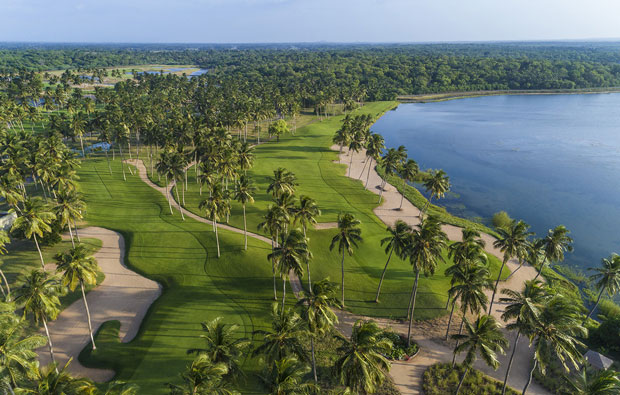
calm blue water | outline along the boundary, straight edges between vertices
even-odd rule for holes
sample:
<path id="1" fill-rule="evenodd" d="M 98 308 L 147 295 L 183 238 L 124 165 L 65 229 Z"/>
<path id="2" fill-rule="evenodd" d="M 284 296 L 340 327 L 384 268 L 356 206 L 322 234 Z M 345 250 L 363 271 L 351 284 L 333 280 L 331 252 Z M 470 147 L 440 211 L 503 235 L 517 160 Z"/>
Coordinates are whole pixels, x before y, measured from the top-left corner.
<path id="1" fill-rule="evenodd" d="M 453 193 L 439 202 L 452 213 L 470 218 L 481 217 L 488 221 L 495 212 L 505 210 L 514 218 L 525 220 L 540 237 L 549 229 L 562 223 L 571 230 L 574 241 L 575 252 L 566 257 L 566 262 L 584 268 L 598 265 L 601 258 L 620 251 L 620 94 L 594 94 L 588 95 L 495 96 L 419 104 L 403 104 L 378 120 L 371 130 L 384 135 L 387 147 L 406 146 L 410 157 L 416 160 L 422 168 L 443 168 L 450 176 Z"/>

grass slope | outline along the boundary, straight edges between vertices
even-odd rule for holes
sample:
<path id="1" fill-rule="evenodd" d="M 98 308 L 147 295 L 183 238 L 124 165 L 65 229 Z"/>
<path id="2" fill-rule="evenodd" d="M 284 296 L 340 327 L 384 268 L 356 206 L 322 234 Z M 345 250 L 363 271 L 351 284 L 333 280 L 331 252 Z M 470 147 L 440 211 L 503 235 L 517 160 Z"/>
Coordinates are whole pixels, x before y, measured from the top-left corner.
<path id="1" fill-rule="evenodd" d="M 342 118 L 338 116 L 300 128 L 295 135 L 282 136 L 279 143 L 274 141 L 255 147 L 256 158 L 255 165 L 248 173 L 260 189 L 255 196 L 256 203 L 247 207 L 248 230 L 255 232 L 272 199 L 266 192 L 269 182 L 269 178 L 277 167 L 284 167 L 296 174 L 299 181 L 296 194 L 309 196 L 316 199 L 322 212 L 319 222 L 335 222 L 339 212 L 352 212 L 362 223 L 362 233 L 364 241 L 351 257 L 345 256 L 345 275 L 346 307 L 355 313 L 369 316 L 402 318 L 406 313 L 412 282 L 411 268 L 409 264 L 393 256 L 382 290 L 381 304 L 374 304 L 374 298 L 379 278 L 387 257 L 380 246 L 380 240 L 386 236 L 385 226 L 372 211 L 378 204 L 378 196 L 364 189 L 362 182 L 345 177 L 346 165 L 335 163 L 338 154 L 330 149 L 333 133 L 340 127 Z M 444 314 L 449 279 L 442 275 L 448 264 L 441 264 L 435 275 L 421 280 L 415 317 L 419 319 L 430 319 Z M 314 258 L 311 264 L 312 277 L 316 280 L 329 276 L 332 281 L 340 281 L 340 255 L 335 251 L 329 251 L 329 244 L 336 231 L 331 229 L 318 231 L 309 230 L 310 245 Z M 186 193 L 186 208 L 200 215 L 198 205 L 206 195 L 200 197 L 193 167 L 189 172 L 189 189 Z M 369 113 L 377 117 L 395 106 L 396 102 L 369 103 L 354 113 L 359 114 Z M 234 202 L 230 224 L 239 228 L 243 228 L 242 207 Z M 492 256 L 491 261 L 492 275 L 496 276 L 501 263 Z M 506 269 L 504 276 L 509 275 Z"/>
<path id="2" fill-rule="evenodd" d="M 80 183 L 88 205 L 86 220 L 91 225 L 100 226 L 120 232 L 125 237 L 127 250 L 126 264 L 132 269 L 164 285 L 163 295 L 151 306 L 138 335 L 131 343 L 120 344 L 113 322 L 106 324 L 98 335 L 98 350 L 93 353 L 85 350 L 79 359 L 86 365 L 96 367 L 111 367 L 117 371 L 116 379 L 134 382 L 141 387 L 141 393 L 157 394 L 167 392 L 165 383 L 179 381 L 177 373 L 181 372 L 193 357 L 185 355 L 187 349 L 203 346 L 200 340 L 200 322 L 222 316 L 225 322 L 239 324 L 242 329 L 240 335 L 251 338 L 253 330 L 266 328 L 269 319 L 271 287 L 271 269 L 265 257 L 270 246 L 250 239 L 248 252 L 242 251 L 243 239 L 241 235 L 220 231 L 222 258 L 216 259 L 214 235 L 209 226 L 189 219 L 183 222 L 179 214 L 170 215 L 165 198 L 145 184 L 136 176 L 128 176 L 127 182 L 123 182 L 118 159 L 113 163 L 113 175 L 109 174 L 105 159 L 86 159 L 80 171 Z M 259 387 L 254 374 L 258 372 L 259 364 L 249 359 L 246 363 L 247 382 L 242 389 L 243 393 L 251 393 Z"/>

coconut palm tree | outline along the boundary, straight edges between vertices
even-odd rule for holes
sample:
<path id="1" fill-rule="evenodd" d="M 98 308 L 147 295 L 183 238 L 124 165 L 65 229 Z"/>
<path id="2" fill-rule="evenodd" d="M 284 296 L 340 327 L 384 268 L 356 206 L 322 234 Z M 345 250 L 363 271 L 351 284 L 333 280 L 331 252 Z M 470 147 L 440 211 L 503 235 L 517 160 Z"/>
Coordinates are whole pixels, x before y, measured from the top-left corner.
<path id="1" fill-rule="evenodd" d="M 210 197 L 202 201 L 199 205 L 199 209 L 204 210 L 206 213 L 207 217 L 211 219 L 215 231 L 217 250 L 217 257 L 220 258 L 220 247 L 219 242 L 217 222 L 220 217 L 225 216 L 230 212 L 230 200 L 227 193 L 223 189 L 220 182 L 213 184 L 210 193 Z"/>
<path id="2" fill-rule="evenodd" d="M 89 308 L 85 293 L 85 284 L 93 286 L 97 284 L 98 265 L 95 259 L 85 245 L 81 244 L 77 245 L 64 253 L 58 253 L 55 257 L 57 267 L 56 272 L 61 274 L 62 285 L 74 291 L 79 284 L 86 312 L 92 346 L 92 350 L 96 349 L 93 333 Z"/>
<path id="3" fill-rule="evenodd" d="M 363 148 L 364 136 L 362 133 L 358 132 L 354 134 L 353 134 L 352 138 L 351 138 L 349 143 L 348 150 L 350 157 L 350 163 L 348 171 L 348 175 L 350 178 L 351 172 L 353 156 L 353 153 L 357 153 Z"/>
<path id="4" fill-rule="evenodd" d="M 6 231 L 0 230 L 0 255 L 3 255 L 7 253 L 6 245 L 10 243 L 10 239 Z M 6 301 L 10 301 L 11 298 L 10 295 L 11 292 L 9 283 L 5 276 L 3 271 L 0 268 L 0 275 L 4 284 L 6 287 L 6 293 L 1 285 L 0 289 L 5 297 Z"/>
<path id="5" fill-rule="evenodd" d="M 250 340 L 245 338 L 239 338 L 237 334 L 239 326 L 235 324 L 230 325 L 223 323 L 220 316 L 209 322 L 201 322 L 203 334 L 199 337 L 204 340 L 205 348 L 194 348 L 187 351 L 188 354 L 206 354 L 213 363 L 224 363 L 227 368 L 227 374 L 224 376 L 234 380 L 242 373 L 240 363 L 245 353 L 249 348 L 251 344 Z"/>
<path id="6" fill-rule="evenodd" d="M 447 236 L 441 229 L 441 224 L 437 217 L 430 216 L 422 219 L 418 227 L 412 230 L 410 241 L 405 253 L 409 258 L 414 274 L 414 279 L 408 312 L 409 312 L 408 347 L 410 345 L 412 324 L 418 287 L 419 275 L 423 272 L 426 276 L 434 274 L 435 269 L 443 260 L 442 251 L 447 245 Z"/>
<path id="7" fill-rule="evenodd" d="M 564 226 L 560 225 L 551 230 L 549 230 L 547 236 L 542 239 L 542 247 L 548 261 L 552 263 L 559 262 L 564 260 L 564 254 L 566 251 L 571 252 L 573 251 L 572 242 L 573 244 L 573 239 L 567 235 L 571 232 Z"/>
<path id="8" fill-rule="evenodd" d="M 375 303 L 378 303 L 381 289 L 385 274 L 393 253 L 396 252 L 397 257 L 398 256 L 402 258 L 410 239 L 410 233 L 412 229 L 408 224 L 401 220 L 397 220 L 393 226 L 389 226 L 385 229 L 389 234 L 389 236 L 381 240 L 381 246 L 385 245 L 385 252 L 388 256 L 386 263 L 382 272 L 375 299 Z"/>
<path id="9" fill-rule="evenodd" d="M 369 177 L 371 170 L 373 160 L 376 164 L 380 160 L 382 152 L 385 148 L 384 139 L 380 134 L 371 133 L 368 139 L 367 138 L 366 153 L 369 161 L 367 174 L 367 178 L 365 184 L 365 189 L 368 185 Z M 360 179 L 361 178 L 363 171 L 360 175 Z"/>
<path id="10" fill-rule="evenodd" d="M 267 361 L 267 365 L 271 365 L 276 361 L 281 360 L 287 356 L 295 356 L 305 361 L 307 358 L 306 353 L 301 340 L 306 334 L 304 322 L 298 314 L 291 309 L 285 309 L 283 314 L 278 311 L 278 305 L 275 301 L 272 305 L 272 319 L 271 330 L 257 330 L 252 333 L 263 336 L 262 344 L 253 350 L 253 356 L 264 355 Z"/>
<path id="11" fill-rule="evenodd" d="M 264 217 L 264 221 L 258 224 L 258 229 L 269 233 L 271 237 L 272 247 L 272 253 L 274 249 L 280 233 L 284 232 L 285 227 L 289 220 L 287 213 L 283 212 L 278 206 L 270 205 L 267 212 Z M 276 268 L 274 259 L 269 259 L 272 264 L 273 285 L 274 295 L 274 300 L 277 300 L 276 277 Z"/>
<path id="12" fill-rule="evenodd" d="M 542 286 L 542 282 L 535 280 L 525 281 L 525 288 L 520 292 L 509 289 L 503 289 L 502 294 L 507 295 L 499 300 L 507 305 L 501 318 L 506 322 L 510 322 L 506 325 L 507 330 L 516 331 L 516 335 L 515 340 L 512 346 L 512 351 L 507 368 L 502 391 L 502 395 L 506 393 L 507 383 L 516 349 L 521 335 L 529 336 L 532 324 L 538 320 L 542 307 L 550 297 L 546 289 Z"/>
<path id="13" fill-rule="evenodd" d="M 294 223 L 300 224 L 302 226 L 304 237 L 307 237 L 307 227 L 317 223 L 316 218 L 320 216 L 321 212 L 315 200 L 305 195 L 301 195 L 299 199 L 299 205 L 294 210 Z M 309 261 L 306 261 L 308 278 L 308 285 L 310 292 L 312 288 Z"/>
<path id="14" fill-rule="evenodd" d="M 344 262 L 345 252 L 347 252 L 351 257 L 353 253 L 353 247 L 358 247 L 358 243 L 363 241 L 361 235 L 362 231 L 360 227 L 361 222 L 354 217 L 352 213 L 339 213 L 338 218 L 338 232 L 332 239 L 329 247 L 330 251 L 338 244 L 338 251 L 342 254 L 341 265 L 341 304 L 343 308 L 345 304 L 344 287 Z"/>
<path id="15" fill-rule="evenodd" d="M 311 369 L 304 363 L 299 361 L 297 357 L 292 355 L 273 362 L 270 368 L 266 369 L 266 373 L 260 376 L 262 382 L 270 395 L 305 395 L 313 393 L 318 393 L 318 385 L 305 382 L 304 378 Z"/>
<path id="16" fill-rule="evenodd" d="M 309 291 L 303 293 L 303 297 L 299 300 L 297 304 L 302 310 L 301 317 L 306 323 L 310 337 L 313 373 L 315 384 L 318 380 L 316 366 L 315 349 L 315 340 L 324 335 L 334 327 L 338 322 L 338 318 L 331 308 L 339 306 L 336 296 L 337 287 L 332 284 L 327 278 L 316 283 L 314 289 L 309 289 Z"/>
<path id="17" fill-rule="evenodd" d="M 138 395 L 139 388 L 137 385 L 120 381 L 114 381 L 109 383 L 103 395 Z"/>
<path id="18" fill-rule="evenodd" d="M 419 167 L 416 161 L 410 158 L 406 163 L 403 163 L 401 167 L 398 169 L 398 173 L 403 181 L 403 192 L 401 195 L 401 200 L 399 210 L 402 210 L 402 206 L 403 204 L 406 184 L 409 182 L 413 182 L 419 171 Z"/>
<path id="19" fill-rule="evenodd" d="M 390 148 L 384 155 L 381 159 L 381 164 L 385 173 L 380 186 L 379 203 L 381 202 L 382 195 L 386 183 L 388 178 L 397 171 L 402 161 L 402 157 L 396 149 Z"/>
<path id="20" fill-rule="evenodd" d="M 171 165 L 171 156 L 169 152 L 165 151 L 160 153 L 160 157 L 156 164 L 156 169 L 159 175 L 163 175 L 165 179 L 165 185 L 166 197 L 169 204 L 169 208 L 171 215 L 173 214 L 171 202 L 171 198 L 169 193 L 168 182 L 173 176 Z"/>
<path id="21" fill-rule="evenodd" d="M 14 221 L 11 231 L 16 230 L 22 231 L 27 238 L 34 240 L 41 262 L 42 268 L 45 269 L 45 264 L 39 244 L 37 236 L 42 237 L 47 232 L 51 232 L 50 223 L 56 218 L 54 214 L 50 209 L 40 198 L 35 197 L 24 200 L 24 206 L 22 211 Z"/>
<path id="22" fill-rule="evenodd" d="M 299 278 L 303 276 L 303 264 L 312 258 L 312 255 L 308 248 L 307 240 L 300 230 L 292 230 L 289 232 L 281 234 L 280 243 L 274 249 L 272 253 L 268 255 L 268 259 L 273 260 L 276 264 L 281 277 L 283 281 L 282 315 L 284 312 L 286 297 L 286 282 L 288 281 L 291 271 Z"/>
<path id="23" fill-rule="evenodd" d="M 257 189 L 251 179 L 245 175 L 242 175 L 239 179 L 237 183 L 237 187 L 234 196 L 235 200 L 242 204 L 243 215 L 244 231 L 244 249 L 247 250 L 247 235 L 246 212 L 246 205 L 249 203 L 254 203 L 254 199 L 253 194 Z"/>
<path id="24" fill-rule="evenodd" d="M 373 393 L 384 380 L 391 366 L 385 356 L 393 346 L 390 340 L 380 337 L 382 331 L 375 322 L 358 320 L 353 327 L 350 339 L 341 338 L 343 343 L 337 350 L 341 356 L 335 363 L 334 368 L 340 383 L 359 393 Z"/>
<path id="25" fill-rule="evenodd" d="M 620 256 L 616 254 L 612 254 L 609 258 L 602 259 L 601 264 L 602 267 L 588 269 L 597 272 L 589 278 L 593 281 L 596 281 L 596 287 L 600 290 L 595 304 L 590 311 L 585 320 L 586 321 L 589 319 L 599 304 L 604 291 L 611 297 L 620 291 Z"/>
<path id="26" fill-rule="evenodd" d="M 54 211 L 57 219 L 59 219 L 61 226 L 68 226 L 72 244 L 75 248 L 75 243 L 72 230 L 72 222 L 75 228 L 75 218 L 79 219 L 82 218 L 82 212 L 86 207 L 85 203 L 80 198 L 79 194 L 74 191 L 61 190 L 57 193 L 56 204 Z"/>
<path id="27" fill-rule="evenodd" d="M 494 301 L 500 279 L 504 268 L 509 259 L 515 257 L 521 257 L 526 255 L 529 243 L 527 238 L 534 233 L 528 232 L 529 225 L 520 220 L 521 221 L 514 221 L 508 229 L 498 228 L 497 231 L 500 235 L 499 239 L 494 242 L 494 247 L 499 248 L 503 255 L 503 260 L 494 288 L 489 309 L 489 314 L 491 314 Z"/>
<path id="28" fill-rule="evenodd" d="M 225 378 L 228 372 L 225 362 L 216 363 L 211 360 L 207 354 L 199 354 L 188 366 L 185 372 L 181 374 L 183 385 L 168 384 L 171 394 L 176 395 L 196 395 L 200 394 L 227 395 L 236 395 L 240 393 L 230 388 L 231 384 Z"/>
<path id="29" fill-rule="evenodd" d="M 544 375 L 548 364 L 552 359 L 557 360 L 565 370 L 569 371 L 569 364 L 577 370 L 583 358 L 578 348 L 584 346 L 576 337 L 587 338 L 587 330 L 581 325 L 579 307 L 561 295 L 556 295 L 543 305 L 537 320 L 533 321 L 528 336 L 530 344 L 534 346 L 534 364 L 522 394 L 525 395 L 529 386 L 535 369 L 538 367 Z"/>
<path id="30" fill-rule="evenodd" d="M 54 320 L 60 312 L 59 308 L 60 306 L 59 296 L 65 291 L 56 277 L 49 276 L 44 270 L 32 270 L 18 282 L 22 284 L 15 290 L 15 303 L 23 308 L 23 313 L 24 317 L 29 314 L 33 316 L 35 323 L 43 322 L 48 342 L 49 350 L 52 361 L 55 362 L 55 358 L 51 338 L 47 324 L 48 319 Z"/>
<path id="31" fill-rule="evenodd" d="M 508 345 L 508 341 L 504 337 L 499 324 L 492 315 L 483 315 L 478 318 L 473 325 L 465 318 L 466 334 L 453 335 L 453 338 L 460 342 L 453 352 L 456 354 L 466 352 L 465 358 L 463 362 L 465 369 L 456 390 L 456 394 L 458 394 L 468 372 L 472 367 L 479 354 L 488 366 L 492 367 L 496 370 L 500 364 L 497 358 L 497 353 L 504 353 L 504 348 Z"/>
<path id="32" fill-rule="evenodd" d="M 583 367 L 579 373 L 570 378 L 565 378 L 571 390 L 571 393 L 577 395 L 614 395 L 620 393 L 620 375 L 615 371 L 610 369 L 597 371 Z"/>
<path id="33" fill-rule="evenodd" d="M 270 183 L 267 189 L 267 193 L 272 193 L 272 195 L 275 199 L 285 192 L 289 192 L 292 196 L 295 191 L 295 186 L 299 185 L 297 184 L 295 175 L 291 172 L 283 168 L 279 168 L 273 171 L 274 176 L 269 178 Z"/>
<path id="34" fill-rule="evenodd" d="M 254 155 L 253 151 L 254 147 L 250 144 L 245 142 L 240 144 L 237 150 L 237 159 L 239 168 L 244 171 L 244 174 L 247 174 L 247 170 L 251 169 L 253 165 L 254 159 Z"/>
<path id="35" fill-rule="evenodd" d="M 26 334 L 27 326 L 25 322 L 18 319 L 14 314 L 15 306 L 11 303 L 0 302 L 0 356 L 0 386 L 3 390 L 8 389 L 12 395 L 16 387 L 22 382 L 36 379 L 37 375 L 37 356 L 36 349 L 44 346 L 47 342 L 45 337 L 38 335 L 30 335 Z"/>
<path id="36" fill-rule="evenodd" d="M 72 376 L 68 371 L 68 367 L 72 361 L 71 358 L 59 371 L 58 364 L 54 362 L 48 365 L 41 370 L 35 382 L 34 388 L 23 392 L 41 395 L 72 394 L 93 394 L 97 389 L 95 385 L 89 379 Z"/>
<path id="37" fill-rule="evenodd" d="M 457 301 L 460 303 L 460 309 L 463 317 L 465 317 L 468 311 L 475 315 L 485 310 L 488 303 L 488 298 L 484 290 L 492 289 L 492 283 L 490 279 L 490 273 L 488 269 L 488 263 L 485 254 L 482 253 L 476 257 L 472 257 L 469 261 L 459 264 L 455 264 L 446 269 L 445 276 L 451 276 L 451 287 L 448 291 L 448 297 L 452 302 L 452 307 L 450 313 L 445 339 L 448 339 L 453 315 Z M 463 321 L 462 319 L 459 333 L 461 333 L 463 328 Z"/>
<path id="38" fill-rule="evenodd" d="M 456 265 L 465 264 L 473 258 L 475 258 L 484 253 L 485 242 L 480 237 L 480 232 L 471 228 L 464 228 L 462 231 L 462 240 L 454 242 L 449 246 L 448 251 L 449 256 Z"/>
<path id="39" fill-rule="evenodd" d="M 430 195 L 424 210 L 422 210 L 425 214 L 429 208 L 434 197 L 438 199 L 443 198 L 445 194 L 449 191 L 450 187 L 450 183 L 449 178 L 445 172 L 445 171 L 441 170 L 429 170 L 429 175 L 424 182 L 424 186 L 426 190 Z"/>

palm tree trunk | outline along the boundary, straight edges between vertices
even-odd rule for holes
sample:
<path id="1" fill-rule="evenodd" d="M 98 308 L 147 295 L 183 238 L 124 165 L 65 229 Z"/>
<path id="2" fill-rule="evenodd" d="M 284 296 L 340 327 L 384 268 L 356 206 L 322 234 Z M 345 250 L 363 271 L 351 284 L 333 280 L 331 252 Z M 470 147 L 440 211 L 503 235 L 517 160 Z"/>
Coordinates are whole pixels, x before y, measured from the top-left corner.
<path id="1" fill-rule="evenodd" d="M 361 176 L 362 177 L 367 165 L 369 164 L 368 156 L 366 156 L 366 160 L 364 161 L 364 165 L 358 178 L 358 180 L 361 180 Z"/>
<path id="2" fill-rule="evenodd" d="M 311 343 L 311 350 L 312 360 L 313 370 L 314 382 L 317 383 L 318 381 L 316 363 L 315 352 L 314 339 L 311 335 L 310 339 Z"/>
<path id="3" fill-rule="evenodd" d="M 386 183 L 386 181 L 382 179 L 382 181 L 380 185 L 380 191 L 378 203 L 380 203 L 382 198 L 383 190 L 384 192 L 384 187 Z"/>
<path id="4" fill-rule="evenodd" d="M 459 329 L 459 335 L 463 334 L 462 333 L 463 327 L 464 327 L 465 317 L 463 316 L 461 320 L 461 323 Z M 454 353 L 453 356 L 452 364 L 452 368 L 454 368 L 456 363 L 456 353 Z M 457 348 L 460 342 L 458 339 L 456 343 L 455 349 Z"/>
<path id="5" fill-rule="evenodd" d="M 0 275 L 6 285 L 7 291 L 6 297 L 7 301 L 10 301 L 10 287 L 8 282 L 2 270 L 0 268 Z M 3 288 L 0 287 L 3 291 L 3 295 L 4 293 L 4 292 Z"/>
<path id="6" fill-rule="evenodd" d="M 92 343 L 92 349 L 96 351 L 96 347 L 94 339 L 92 326 L 90 313 L 86 297 L 85 292 L 83 281 L 80 281 L 81 290 L 83 298 L 84 305 L 86 310 L 87 317 L 89 329 L 89 333 Z"/>
<path id="7" fill-rule="evenodd" d="M 103 150 L 105 151 L 106 160 L 107 162 L 110 174 L 111 175 L 112 175 L 112 171 L 109 158 L 108 153 L 108 149 Z"/>
<path id="8" fill-rule="evenodd" d="M 56 362 L 54 353 L 52 340 L 49 331 L 45 317 L 42 317 L 42 321 L 44 325 L 45 331 L 48 339 L 48 343 L 50 355 L 53 363 L 55 363 Z M 58 369 L 56 365 L 56 373 L 58 373 Z"/>
<path id="9" fill-rule="evenodd" d="M 72 243 L 72 247 L 75 248 L 74 238 L 73 237 L 73 233 L 71 227 L 71 223 L 69 220 L 67 223 L 70 234 L 71 241 Z"/>
<path id="10" fill-rule="evenodd" d="M 169 205 L 170 214 L 172 215 L 173 214 L 170 197 L 169 194 L 168 182 L 167 175 L 165 177 L 165 185 L 166 195 Z"/>
<path id="11" fill-rule="evenodd" d="M 507 384 L 507 380 L 508 380 L 515 353 L 521 333 L 521 331 L 519 330 L 516 337 L 515 341 L 513 345 L 513 348 L 510 359 L 508 364 L 506 373 L 505 378 L 503 383 L 502 394 L 503 395 L 506 393 Z"/>
<path id="12" fill-rule="evenodd" d="M 283 277 L 283 294 L 282 305 L 281 314 L 283 317 L 284 313 L 286 296 L 286 279 L 287 278 Z"/>
<path id="13" fill-rule="evenodd" d="M 122 151 L 122 147 L 120 143 L 119 145 L 119 149 L 121 160 L 121 165 L 124 181 L 126 181 L 126 176 L 124 167 L 124 163 Z"/>
<path id="14" fill-rule="evenodd" d="M 527 383 L 526 384 L 523 390 L 522 395 L 525 395 L 530 384 L 532 380 L 533 374 L 537 366 L 538 361 L 536 360 L 538 359 L 534 359 L 534 365 L 530 372 Z"/>
<path id="15" fill-rule="evenodd" d="M 587 316 L 584 321 L 584 323 L 589 319 L 597 307 L 601 299 L 603 292 L 605 289 L 605 287 L 603 287 L 599 293 L 597 300 L 595 304 Z"/>
<path id="16" fill-rule="evenodd" d="M 45 270 L 45 265 L 41 250 L 37 239 L 36 233 L 33 233 L 33 236 L 35 243 L 37 249 L 39 254 L 41 263 L 43 270 Z"/>
<path id="17" fill-rule="evenodd" d="M 411 312 L 409 321 L 408 332 L 407 341 L 407 345 L 409 348 L 411 341 L 411 334 L 413 318 L 413 315 L 415 307 L 415 302 L 417 294 L 417 289 L 419 277 L 419 271 L 416 271 L 415 279 L 414 284 L 412 291 L 411 302 Z"/>
<path id="18" fill-rule="evenodd" d="M 79 244 L 81 242 L 80 237 L 78 232 L 78 228 L 75 219 L 76 218 L 72 216 L 73 227 L 75 232 L 76 238 Z"/>
<path id="19" fill-rule="evenodd" d="M 220 249 L 218 233 L 217 226 L 217 221 L 214 217 L 213 223 L 214 221 L 215 227 L 215 232 L 217 248 L 217 255 L 219 259 L 220 257 Z"/>
<path id="20" fill-rule="evenodd" d="M 186 205 L 185 200 L 185 193 L 186 187 L 184 186 L 188 184 L 186 182 L 183 186 L 182 184 L 182 202 L 184 207 Z"/>
<path id="21" fill-rule="evenodd" d="M 497 278 L 492 296 L 489 308 L 489 313 L 487 314 L 491 315 L 495 296 L 497 291 L 498 286 L 504 267 L 508 260 L 508 259 L 507 255 L 504 259 Z"/>
<path id="22" fill-rule="evenodd" d="M 342 302 L 342 306 L 344 309 L 345 303 L 344 284 L 344 256 L 345 252 L 344 247 L 342 251 L 341 270 L 341 293 L 342 299 L 341 297 Z"/>
<path id="23" fill-rule="evenodd" d="M 247 205 L 243 204 L 243 213 L 244 229 L 245 247 L 246 252 L 248 248 L 247 226 L 246 221 L 246 206 Z"/>
<path id="24" fill-rule="evenodd" d="M 83 158 L 85 158 L 85 154 L 83 142 L 82 134 L 79 135 L 80 139 L 81 149 L 83 154 Z"/>
<path id="25" fill-rule="evenodd" d="M 456 390 L 455 394 L 458 395 L 461 387 L 464 381 L 469 369 L 469 367 L 466 367 L 464 372 L 460 380 Z"/>
<path id="26" fill-rule="evenodd" d="M 272 266 L 273 284 L 274 296 L 274 300 L 277 300 L 277 290 L 276 286 L 275 267 L 275 261 L 273 257 L 272 260 Z M 273 239 L 272 240 L 272 253 L 273 253 L 275 245 L 274 246 L 275 243 Z M 276 236 L 275 240 L 277 240 L 278 236 L 278 234 L 276 231 Z"/>
<path id="27" fill-rule="evenodd" d="M 371 172 L 372 163 L 373 159 L 371 157 L 370 161 L 369 168 L 368 166 L 367 179 L 365 184 L 365 188 L 367 188 L 369 180 L 370 170 Z"/>
<path id="28" fill-rule="evenodd" d="M 398 210 L 402 210 L 403 203 L 404 199 L 404 188 L 403 191 L 401 194 L 401 200 L 400 205 Z"/>
<path id="29" fill-rule="evenodd" d="M 381 278 L 378 287 L 376 296 L 375 303 L 378 303 L 379 301 L 380 292 L 383 280 L 389 263 L 394 250 L 394 248 L 392 247 L 381 276 Z"/>
<path id="30" fill-rule="evenodd" d="M 453 316 L 454 309 L 455 309 L 456 302 L 454 299 L 452 306 L 450 314 L 446 332 L 445 339 L 447 341 L 449 337 L 450 327 L 451 327 L 451 323 Z"/>
<path id="31" fill-rule="evenodd" d="M 351 173 L 352 164 L 353 158 L 353 151 L 350 151 L 350 163 L 348 171 L 348 177 L 350 177 Z"/>

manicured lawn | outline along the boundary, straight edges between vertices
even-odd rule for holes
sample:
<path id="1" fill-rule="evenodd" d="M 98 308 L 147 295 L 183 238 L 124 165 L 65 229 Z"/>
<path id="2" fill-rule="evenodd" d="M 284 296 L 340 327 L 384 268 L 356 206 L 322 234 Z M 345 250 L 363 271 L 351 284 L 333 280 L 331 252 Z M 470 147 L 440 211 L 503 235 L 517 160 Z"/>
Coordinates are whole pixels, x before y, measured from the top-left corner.
<path id="1" fill-rule="evenodd" d="M 342 118 L 338 116 L 300 128 L 295 135 L 284 135 L 278 143 L 274 141 L 255 147 L 255 165 L 248 173 L 257 185 L 259 189 L 255 197 L 256 203 L 247 207 L 247 222 L 249 231 L 257 232 L 257 227 L 272 200 L 271 195 L 266 193 L 269 178 L 277 167 L 284 167 L 296 174 L 299 184 L 296 195 L 309 195 L 316 200 L 322 212 L 319 222 L 335 222 L 339 212 L 351 212 L 361 221 L 364 241 L 351 257 L 345 257 L 345 291 L 346 307 L 355 313 L 369 316 L 401 318 L 405 315 L 412 283 L 411 269 L 409 264 L 393 257 L 384 283 L 380 305 L 373 302 L 379 278 L 387 257 L 380 246 L 380 240 L 385 237 L 385 226 L 372 211 L 378 204 L 378 196 L 363 188 L 362 182 L 345 177 L 345 165 L 334 163 L 338 154 L 330 149 L 333 133 L 340 127 Z M 415 318 L 427 319 L 446 314 L 445 306 L 449 280 L 442 275 L 448 264 L 442 264 L 433 277 L 421 279 Z M 316 280 L 327 277 L 336 282 L 340 282 L 340 255 L 335 251 L 329 251 L 329 244 L 336 230 L 309 231 L 310 245 L 314 258 L 311 265 L 312 277 Z M 200 196 L 193 167 L 188 173 L 188 190 L 185 197 L 187 209 L 202 215 L 197 206 L 207 195 Z M 396 102 L 378 102 L 367 104 L 355 114 L 369 113 L 378 116 L 394 106 Z M 242 229 L 243 223 L 241 204 L 234 203 L 230 221 L 231 225 Z M 497 275 L 501 262 L 492 256 L 491 263 L 493 276 Z M 504 276 L 510 273 L 505 269 Z"/>
<path id="2" fill-rule="evenodd" d="M 240 336 L 252 337 L 252 330 L 263 329 L 268 325 L 271 300 L 271 268 L 265 257 L 269 249 L 267 244 L 251 239 L 248 252 L 243 251 L 243 236 L 220 230 L 222 259 L 215 258 L 216 250 L 215 239 L 210 226 L 189 219 L 183 223 L 179 214 L 170 215 L 165 198 L 144 183 L 136 176 L 128 176 L 127 183 L 122 180 L 118 158 L 113 164 L 114 174 L 110 177 L 105 159 L 85 159 L 80 170 L 81 184 L 88 207 L 86 218 L 89 225 L 100 226 L 120 232 L 125 237 L 127 249 L 126 264 L 133 270 L 161 283 L 165 288 L 163 294 L 152 306 L 136 339 L 127 344 L 120 344 L 117 336 L 110 336 L 113 324 L 107 324 L 99 335 L 97 353 L 84 352 L 80 360 L 89 366 L 112 367 L 118 372 L 116 379 L 131 381 L 141 386 L 141 393 L 167 393 L 165 383 L 179 381 L 178 375 L 193 358 L 185 354 L 187 349 L 202 346 L 200 336 L 200 322 L 223 316 L 226 323 L 238 323 L 241 327 Z M 260 369 L 256 361 L 248 359 L 246 365 L 247 382 L 242 388 L 242 393 L 254 393 L 260 388 L 255 375 Z"/>

